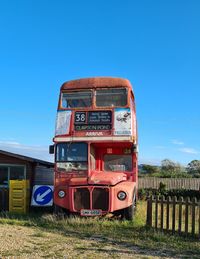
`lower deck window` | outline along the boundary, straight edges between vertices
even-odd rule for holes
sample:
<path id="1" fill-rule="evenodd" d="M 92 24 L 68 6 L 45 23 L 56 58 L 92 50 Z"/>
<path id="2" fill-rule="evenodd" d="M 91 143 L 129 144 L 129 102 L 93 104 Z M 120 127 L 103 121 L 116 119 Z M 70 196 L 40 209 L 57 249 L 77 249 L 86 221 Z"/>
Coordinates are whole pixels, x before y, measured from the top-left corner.
<path id="1" fill-rule="evenodd" d="M 104 157 L 104 170 L 107 171 L 114 171 L 112 172 L 123 171 L 130 172 L 132 169 L 132 156 L 130 155 L 114 155 L 106 154 Z"/>

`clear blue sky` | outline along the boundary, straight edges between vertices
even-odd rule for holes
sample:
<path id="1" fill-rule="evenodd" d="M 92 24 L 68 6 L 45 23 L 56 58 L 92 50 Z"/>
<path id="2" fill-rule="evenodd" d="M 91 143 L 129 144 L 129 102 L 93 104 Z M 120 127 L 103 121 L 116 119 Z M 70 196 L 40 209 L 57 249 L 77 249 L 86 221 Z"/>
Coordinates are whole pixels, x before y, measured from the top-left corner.
<path id="1" fill-rule="evenodd" d="M 1 91 L 0 114 L 0 148 L 42 158 L 49 158 L 47 146 L 52 143 L 59 89 L 62 83 L 75 78 L 99 76 L 114 76 L 128 78 L 133 85 L 137 103 L 137 107 L 140 153 L 140 162 L 158 163 L 162 159 L 167 158 L 186 164 L 193 159 L 200 159 L 200 107 L 199 103 L 200 93 L 200 0 L 151 0 L 128 0 L 89 0 L 80 1 L 52 0 L 8 0 L 0 2 L 0 86 Z"/>

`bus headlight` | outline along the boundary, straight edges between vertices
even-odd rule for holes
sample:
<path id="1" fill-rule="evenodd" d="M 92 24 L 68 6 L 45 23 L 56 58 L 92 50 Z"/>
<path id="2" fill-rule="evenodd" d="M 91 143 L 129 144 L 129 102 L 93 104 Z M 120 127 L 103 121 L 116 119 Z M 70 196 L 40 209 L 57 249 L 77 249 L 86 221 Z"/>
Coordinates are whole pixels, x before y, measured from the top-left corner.
<path id="1" fill-rule="evenodd" d="M 121 192 L 118 192 L 117 196 L 119 200 L 123 201 L 124 200 L 126 199 L 127 195 L 124 191 L 119 191 Z"/>
<path id="2" fill-rule="evenodd" d="M 66 194 L 65 191 L 61 190 L 58 192 L 58 196 L 61 198 L 65 197 Z"/>

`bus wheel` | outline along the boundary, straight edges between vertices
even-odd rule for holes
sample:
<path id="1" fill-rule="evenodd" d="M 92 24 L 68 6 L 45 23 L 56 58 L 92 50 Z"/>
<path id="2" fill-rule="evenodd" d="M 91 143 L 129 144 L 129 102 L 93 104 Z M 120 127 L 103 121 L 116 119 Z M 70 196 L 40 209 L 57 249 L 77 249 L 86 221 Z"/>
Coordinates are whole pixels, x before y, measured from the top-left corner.
<path id="1" fill-rule="evenodd" d="M 69 212 L 63 208 L 59 206 L 55 205 L 54 206 L 54 213 L 56 216 L 57 217 L 60 219 L 63 219 L 69 215 Z"/>
<path id="2" fill-rule="evenodd" d="M 124 219 L 127 220 L 133 220 L 136 208 L 136 196 L 134 192 L 133 201 L 132 205 L 124 209 L 123 216 Z"/>

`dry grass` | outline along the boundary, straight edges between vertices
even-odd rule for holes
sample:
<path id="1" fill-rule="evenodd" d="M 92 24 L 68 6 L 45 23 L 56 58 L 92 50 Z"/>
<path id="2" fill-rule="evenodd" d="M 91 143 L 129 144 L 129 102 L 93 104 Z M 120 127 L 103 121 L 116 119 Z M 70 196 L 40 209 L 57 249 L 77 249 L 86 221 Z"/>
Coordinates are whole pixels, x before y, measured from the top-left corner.
<path id="1" fill-rule="evenodd" d="M 157 233 L 145 227 L 145 222 L 146 204 L 140 202 L 134 222 L 112 220 L 104 218 L 87 218 L 73 217 L 58 221 L 52 214 L 41 215 L 37 214 L 20 216 L 5 214 L 0 217 L 0 257 L 7 257 L 15 256 L 15 258 L 106 258 L 170 258 L 199 258 L 200 250 L 200 245 L 198 241 Z"/>
<path id="2" fill-rule="evenodd" d="M 37 228 L 33 228 L 21 226 L 13 226 L 5 224 L 6 225 L 0 225 L 0 255 L 3 257 L 9 257 L 14 256 L 14 258 L 83 258 L 102 258 L 106 257 L 111 258 L 151 258 L 151 257 L 139 254 L 138 255 L 137 247 L 131 247 L 121 246 L 113 241 L 106 240 L 99 236 L 81 238 L 66 233 L 65 237 L 59 233 L 43 232 Z"/>

